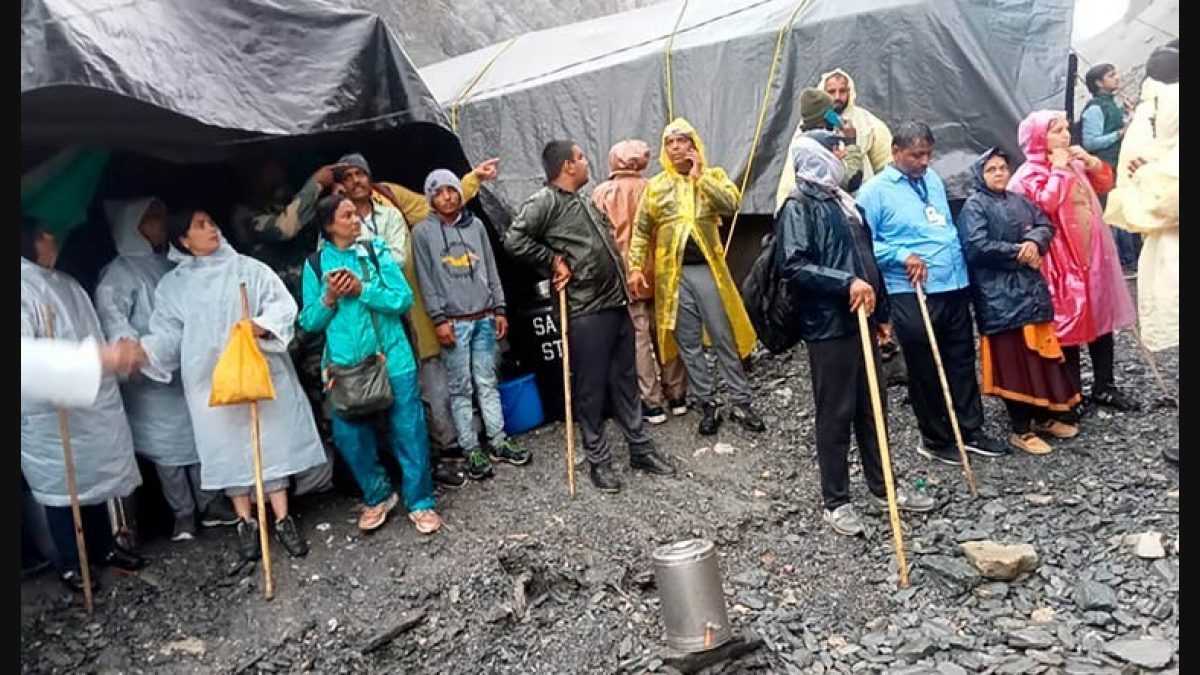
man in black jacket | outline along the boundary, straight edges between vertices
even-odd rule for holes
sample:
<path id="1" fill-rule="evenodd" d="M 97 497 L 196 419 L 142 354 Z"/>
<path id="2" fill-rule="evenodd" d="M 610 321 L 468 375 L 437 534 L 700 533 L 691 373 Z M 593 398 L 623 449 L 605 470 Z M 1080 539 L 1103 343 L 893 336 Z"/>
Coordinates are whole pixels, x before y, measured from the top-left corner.
<path id="1" fill-rule="evenodd" d="M 605 216 L 580 189 L 589 181 L 589 164 L 577 144 L 562 140 L 548 142 L 541 155 L 548 183 L 526 200 L 512 221 L 504 240 L 505 249 L 513 256 L 552 278 L 557 291 L 567 293 L 570 348 L 572 352 L 573 398 L 593 484 L 603 492 L 619 492 L 622 483 L 611 463 L 611 452 L 605 428 L 604 409 L 605 397 L 610 395 L 614 416 L 630 447 L 630 467 L 658 475 L 673 475 L 677 469 L 658 450 L 644 428 L 640 395 L 637 388 L 634 332 L 628 309 L 625 268 Z"/>
<path id="2" fill-rule="evenodd" d="M 886 504 L 885 482 L 856 313 L 861 306 L 867 312 L 876 331 L 884 335 L 889 332 L 887 294 L 874 258 L 870 232 L 852 197 L 839 188 L 843 170 L 843 163 L 814 138 L 798 138 L 792 158 L 797 175 L 797 187 L 776 215 L 777 253 L 780 273 L 797 295 L 799 333 L 807 345 L 816 411 L 816 433 L 825 521 L 838 533 L 854 537 L 864 530 L 850 498 L 848 460 L 851 428 L 855 431 L 865 480 L 873 497 L 881 506 Z M 920 513 L 932 510 L 934 503 L 928 496 L 896 488 L 899 509 Z M 873 367 L 880 373 L 879 352 L 873 347 Z"/>

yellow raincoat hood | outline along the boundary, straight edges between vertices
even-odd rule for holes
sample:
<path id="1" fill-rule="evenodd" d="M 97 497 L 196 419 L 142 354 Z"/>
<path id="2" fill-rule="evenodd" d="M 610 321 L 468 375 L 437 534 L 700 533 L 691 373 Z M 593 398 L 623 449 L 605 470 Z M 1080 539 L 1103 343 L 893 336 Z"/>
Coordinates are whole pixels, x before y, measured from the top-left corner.
<path id="1" fill-rule="evenodd" d="M 666 364 L 676 355 L 676 346 L 673 335 L 678 309 L 678 294 L 685 245 L 690 237 L 702 252 L 711 270 L 732 327 L 738 352 L 744 358 L 752 352 L 757 338 L 725 260 L 725 254 L 720 235 L 722 217 L 732 217 L 740 200 L 740 192 L 723 169 L 709 164 L 702 139 L 691 124 L 683 118 L 675 118 L 663 131 L 659 157 L 663 170 L 649 181 L 639 207 L 629 251 L 629 267 L 631 271 L 642 271 L 646 266 L 647 254 L 653 255 L 655 275 L 655 308 L 661 360 Z M 675 133 L 690 136 L 704 164 L 700 179 L 694 181 L 676 171 L 666 152 L 666 139 Z"/>

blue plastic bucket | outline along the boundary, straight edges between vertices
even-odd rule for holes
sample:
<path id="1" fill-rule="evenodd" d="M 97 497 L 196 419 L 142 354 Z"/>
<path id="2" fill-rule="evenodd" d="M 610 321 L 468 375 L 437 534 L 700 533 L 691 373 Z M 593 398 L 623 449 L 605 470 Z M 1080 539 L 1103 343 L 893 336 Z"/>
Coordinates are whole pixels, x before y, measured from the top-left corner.
<path id="1" fill-rule="evenodd" d="M 545 417 L 534 375 L 530 374 L 506 382 L 500 383 L 498 387 L 506 433 L 510 435 L 519 435 L 544 424 Z"/>

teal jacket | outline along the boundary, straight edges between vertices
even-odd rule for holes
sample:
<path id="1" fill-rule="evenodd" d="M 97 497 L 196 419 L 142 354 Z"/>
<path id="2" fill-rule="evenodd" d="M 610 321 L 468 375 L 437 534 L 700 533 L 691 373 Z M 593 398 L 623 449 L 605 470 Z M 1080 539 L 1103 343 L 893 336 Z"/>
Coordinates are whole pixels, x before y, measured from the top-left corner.
<path id="1" fill-rule="evenodd" d="M 377 237 L 372 242 L 379 265 L 377 271 L 364 247 L 359 242 L 344 251 L 326 241 L 319 251 L 323 277 L 340 268 L 348 269 L 363 281 L 363 289 L 359 297 L 341 297 L 334 308 L 327 307 L 321 302 L 325 292 L 325 281 L 318 278 L 311 264 L 305 263 L 303 273 L 303 307 L 298 319 L 301 330 L 312 333 L 325 332 L 326 344 L 322 360 L 322 368 L 331 363 L 344 366 L 352 366 L 378 351 L 386 355 L 389 376 L 393 378 L 415 372 L 416 366 L 401 320 L 413 303 L 412 292 L 385 242 Z M 379 332 L 372 325 L 372 316 Z"/>

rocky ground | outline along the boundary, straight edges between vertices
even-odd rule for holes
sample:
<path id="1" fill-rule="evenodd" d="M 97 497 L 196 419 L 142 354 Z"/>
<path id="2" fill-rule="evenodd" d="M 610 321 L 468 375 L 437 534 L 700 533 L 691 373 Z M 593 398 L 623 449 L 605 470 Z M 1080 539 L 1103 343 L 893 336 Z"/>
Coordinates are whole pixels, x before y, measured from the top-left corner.
<path id="1" fill-rule="evenodd" d="M 700 536 L 716 542 L 735 631 L 762 644 L 748 654 L 707 667 L 707 673 L 1132 673 L 1144 669 L 1178 673 L 1179 488 L 1177 471 L 1160 458 L 1161 447 L 1178 443 L 1178 412 L 1155 406 L 1136 414 L 1091 411 L 1077 440 L 1058 442 L 1051 456 L 974 460 L 981 496 L 971 500 L 959 471 L 917 457 L 915 423 L 902 386 L 890 390 L 893 459 L 900 484 L 937 496 L 939 511 L 904 521 L 912 584 L 899 590 L 886 512 L 867 504 L 856 466 L 852 485 L 872 530 L 866 538 L 839 537 L 821 522 L 806 358 L 801 347 L 786 356 L 757 358 L 752 376 L 757 399 L 771 430 L 755 437 L 727 423 L 715 441 L 695 435 L 695 413 L 652 430 L 685 471 L 674 480 L 626 474 L 630 487 L 617 496 L 599 494 L 581 472 L 576 499 L 566 498 L 562 426 L 549 426 L 522 439 L 537 455 L 528 468 L 500 467 L 495 479 L 440 496 L 447 527 L 434 537 L 420 538 L 401 516 L 371 537 L 357 533 L 355 502 L 346 496 L 320 496 L 297 505 L 314 547 L 307 559 L 289 561 L 276 546 L 276 599 L 263 601 L 260 574 L 230 578 L 223 567 L 233 555 L 232 532 L 211 532 L 190 543 L 151 542 L 144 547 L 153 565 L 134 578 L 106 574 L 95 615 L 89 619 L 50 575 L 25 582 L 22 588 L 22 673 L 270 673 L 309 672 L 554 673 L 677 672 L 691 669 L 663 652 L 661 620 L 649 556 L 655 545 Z M 963 554 L 962 543 L 978 540 L 1030 544 L 1038 557 L 1036 567 L 1009 582 L 984 579 Z M 1156 387 L 1129 334 L 1118 341 L 1118 378 L 1152 404 Z M 1171 389 L 1178 387 L 1178 352 L 1157 355 Z M 989 427 L 1001 434 L 1002 407 L 988 400 Z"/>

